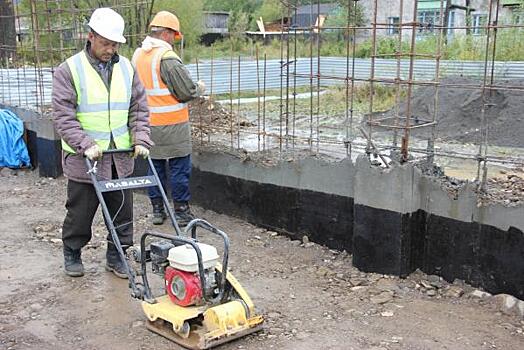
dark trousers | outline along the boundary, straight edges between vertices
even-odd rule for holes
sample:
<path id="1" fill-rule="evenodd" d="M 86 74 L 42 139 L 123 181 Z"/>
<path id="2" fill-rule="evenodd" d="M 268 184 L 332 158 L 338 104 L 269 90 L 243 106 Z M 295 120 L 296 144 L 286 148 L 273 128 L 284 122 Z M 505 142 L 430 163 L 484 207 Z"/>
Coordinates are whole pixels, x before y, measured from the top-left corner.
<path id="1" fill-rule="evenodd" d="M 179 203 L 187 203 L 190 199 L 190 193 L 189 182 L 191 174 L 191 157 L 189 156 L 173 158 L 167 160 L 159 159 L 154 159 L 152 160 L 163 187 L 167 191 L 167 181 L 169 178 L 169 184 L 171 189 L 171 193 L 173 201 Z M 148 191 L 150 199 L 161 198 L 161 194 L 157 187 L 149 187 Z M 151 169 L 149 169 L 149 175 L 152 175 Z"/>
<path id="2" fill-rule="evenodd" d="M 85 246 L 91 238 L 92 234 L 91 228 L 94 216 L 100 203 L 92 184 L 81 183 L 69 180 L 67 187 L 67 198 L 66 205 L 67 213 L 63 224 L 62 233 L 63 244 L 72 249 L 77 250 Z M 103 194 L 106 203 L 110 214 L 113 219 L 120 242 L 125 247 L 133 244 L 133 192 L 130 190 L 107 192 Z M 108 232 L 108 247 L 112 246 L 112 238 Z"/>

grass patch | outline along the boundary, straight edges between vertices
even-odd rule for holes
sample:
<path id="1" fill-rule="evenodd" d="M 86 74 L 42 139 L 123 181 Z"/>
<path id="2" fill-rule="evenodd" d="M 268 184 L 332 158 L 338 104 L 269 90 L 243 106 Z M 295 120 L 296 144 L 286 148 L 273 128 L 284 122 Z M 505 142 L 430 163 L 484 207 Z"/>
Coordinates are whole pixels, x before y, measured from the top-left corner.
<path id="1" fill-rule="evenodd" d="M 346 113 L 350 108 L 351 90 L 348 97 L 345 87 L 321 87 L 321 91 L 328 91 L 318 97 L 296 99 L 294 106 L 292 94 L 289 98 L 289 112 L 299 116 L 316 115 L 345 117 Z M 391 109 L 396 104 L 396 87 L 379 84 L 374 84 L 374 103 L 373 112 L 384 111 Z M 354 114 L 364 115 L 363 114 L 369 113 L 370 89 L 370 84 L 360 84 L 355 87 L 353 97 L 353 108 Z M 280 114 L 281 100 L 273 100 L 271 101 L 266 101 L 266 114 L 277 118 Z M 245 112 L 251 114 L 258 111 L 258 103 L 241 104 L 241 112 Z M 246 93 L 245 97 L 257 97 L 256 92 L 250 94 Z M 284 112 L 286 108 L 286 101 L 284 99 L 281 104 Z M 405 91 L 401 91 L 400 98 L 403 99 L 406 95 Z M 279 96 L 279 90 L 271 90 L 276 93 L 272 96 Z M 302 89 L 302 92 L 310 92 L 309 87 Z M 270 96 L 269 92 L 266 96 Z"/>

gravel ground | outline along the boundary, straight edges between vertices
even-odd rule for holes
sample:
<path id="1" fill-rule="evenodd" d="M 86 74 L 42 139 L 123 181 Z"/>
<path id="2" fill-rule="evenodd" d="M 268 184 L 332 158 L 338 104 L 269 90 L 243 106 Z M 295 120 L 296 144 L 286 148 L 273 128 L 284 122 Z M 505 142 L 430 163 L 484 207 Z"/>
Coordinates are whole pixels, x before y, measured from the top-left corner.
<path id="1" fill-rule="evenodd" d="M 374 349 L 524 349 L 524 320 L 509 310 L 502 309 L 496 304 L 507 296 L 492 297 L 459 281 L 449 284 L 438 277 L 416 272 L 406 279 L 358 271 L 351 264 L 351 255 L 325 248 L 307 240 L 293 241 L 275 232 L 267 231 L 240 220 L 195 207 L 195 213 L 231 234 L 231 270 L 249 292 L 259 311 L 266 318 L 265 329 L 259 333 L 225 345 L 220 349 Z M 84 277 L 75 279 L 65 276 L 62 271 L 60 228 L 65 212 L 65 180 L 40 179 L 34 172 L 13 172 L 5 169 L 0 172 L 2 184 L 0 188 L 1 235 L 0 274 L 0 349 L 160 349 L 178 349 L 176 345 L 146 330 L 140 304 L 130 297 L 127 282 L 116 278 L 104 271 L 105 230 L 101 216 L 97 213 L 92 242 L 84 249 L 83 257 L 87 272 Z M 149 206 L 144 195 L 135 194 L 135 225 L 137 234 L 149 228 Z M 169 231 L 166 224 L 160 230 Z"/>

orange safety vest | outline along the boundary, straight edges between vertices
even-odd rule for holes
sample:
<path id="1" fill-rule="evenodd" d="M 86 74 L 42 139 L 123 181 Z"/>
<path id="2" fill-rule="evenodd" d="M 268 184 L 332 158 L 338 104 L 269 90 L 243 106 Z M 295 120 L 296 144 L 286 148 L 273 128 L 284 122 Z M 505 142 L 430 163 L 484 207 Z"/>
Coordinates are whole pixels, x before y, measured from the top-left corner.
<path id="1" fill-rule="evenodd" d="M 148 51 L 141 49 L 135 54 L 134 61 L 138 75 L 145 88 L 150 114 L 150 125 L 155 126 L 172 125 L 189 121 L 189 110 L 187 104 L 179 102 L 170 92 L 168 88 L 161 78 L 160 69 L 161 60 L 165 53 L 178 57 L 174 52 L 166 48 L 158 47 Z"/>

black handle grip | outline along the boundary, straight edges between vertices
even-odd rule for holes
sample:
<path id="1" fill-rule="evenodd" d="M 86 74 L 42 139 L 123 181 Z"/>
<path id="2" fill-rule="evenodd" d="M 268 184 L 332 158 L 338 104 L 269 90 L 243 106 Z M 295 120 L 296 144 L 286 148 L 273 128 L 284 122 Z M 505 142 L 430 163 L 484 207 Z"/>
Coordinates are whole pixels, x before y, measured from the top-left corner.
<path id="1" fill-rule="evenodd" d="M 115 149 L 111 149 L 105 150 L 104 149 L 103 154 L 107 154 L 124 153 L 130 153 L 134 152 L 134 147 L 132 148 Z"/>

